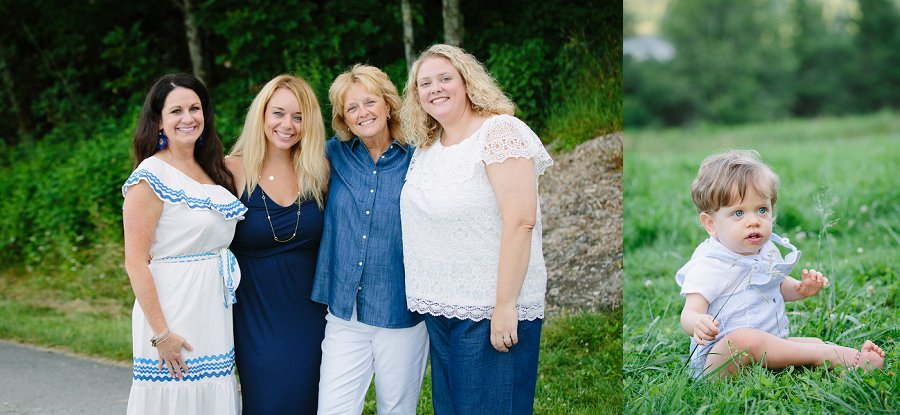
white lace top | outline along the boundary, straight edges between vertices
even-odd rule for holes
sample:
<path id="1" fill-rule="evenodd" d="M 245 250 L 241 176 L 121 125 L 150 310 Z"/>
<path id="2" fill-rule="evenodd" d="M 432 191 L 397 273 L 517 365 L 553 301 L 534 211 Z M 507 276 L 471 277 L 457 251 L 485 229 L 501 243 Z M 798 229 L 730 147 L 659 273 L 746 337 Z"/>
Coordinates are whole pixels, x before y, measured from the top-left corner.
<path id="1" fill-rule="evenodd" d="M 524 157 L 534 160 L 536 176 L 542 174 L 553 162 L 537 135 L 522 121 L 508 114 L 490 117 L 472 136 L 453 146 L 445 147 L 439 141 L 427 149 L 415 149 L 400 200 L 407 303 L 409 309 L 420 313 L 478 321 L 491 317 L 496 299 L 497 277 L 502 222 L 495 194 L 486 174 L 485 164 L 498 163 L 512 157 Z M 519 320 L 532 320 L 544 317 L 544 298 L 547 275 L 543 256 L 540 208 L 538 203 L 536 222 L 532 235 L 530 261 L 517 304 Z"/>

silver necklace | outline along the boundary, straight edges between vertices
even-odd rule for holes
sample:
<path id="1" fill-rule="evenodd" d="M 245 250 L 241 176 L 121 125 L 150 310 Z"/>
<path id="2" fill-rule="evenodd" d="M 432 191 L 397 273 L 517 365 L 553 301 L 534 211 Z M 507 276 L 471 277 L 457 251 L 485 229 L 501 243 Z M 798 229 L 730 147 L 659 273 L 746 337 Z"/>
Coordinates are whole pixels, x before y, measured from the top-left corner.
<path id="1" fill-rule="evenodd" d="M 300 211 L 300 203 L 299 196 L 297 202 L 298 206 L 297 215 L 297 220 L 294 231 L 290 238 L 283 240 L 279 239 L 274 230 L 274 227 L 272 223 L 267 204 L 266 200 L 266 196 L 264 191 L 260 186 L 260 188 L 268 222 L 273 235 L 274 242 L 285 243 L 290 241 L 296 236 L 299 226 L 301 209 Z"/>

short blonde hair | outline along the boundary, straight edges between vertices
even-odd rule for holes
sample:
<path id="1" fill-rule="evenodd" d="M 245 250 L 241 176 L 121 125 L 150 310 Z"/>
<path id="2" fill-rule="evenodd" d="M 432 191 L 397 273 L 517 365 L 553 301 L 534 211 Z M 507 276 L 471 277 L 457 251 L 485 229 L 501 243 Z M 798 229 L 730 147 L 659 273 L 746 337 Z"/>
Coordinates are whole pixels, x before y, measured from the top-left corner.
<path id="1" fill-rule="evenodd" d="M 391 137 L 395 139 L 402 144 L 407 144 L 405 137 L 400 130 L 400 118 L 399 113 L 401 105 L 401 100 L 396 87 L 385 73 L 376 67 L 366 65 L 356 64 L 349 70 L 336 77 L 329 90 L 329 97 L 332 107 L 332 126 L 340 140 L 346 141 L 352 138 L 353 134 L 343 117 L 344 95 L 355 84 L 362 85 L 369 93 L 381 96 L 388 108 L 388 115 L 387 126 Z"/>
<path id="2" fill-rule="evenodd" d="M 472 109 L 479 117 L 498 114 L 514 115 L 516 106 L 502 91 L 495 80 L 475 57 L 459 47 L 443 44 L 436 44 L 421 53 L 411 67 L 405 87 L 401 112 L 401 128 L 405 136 L 418 147 L 427 148 L 434 144 L 442 129 L 437 120 L 427 114 L 419 101 L 417 77 L 420 66 L 427 59 L 436 57 L 447 59 L 454 68 L 459 72 L 466 87 L 466 93 Z"/>
<path id="3" fill-rule="evenodd" d="M 698 213 L 712 213 L 723 207 L 731 205 L 745 197 L 747 189 L 752 187 L 757 193 L 770 200 L 773 210 L 776 203 L 780 179 L 768 165 L 761 161 L 758 152 L 751 150 L 731 150 L 721 153 L 712 155 L 703 160 L 697 176 L 691 185 L 691 196 L 696 207 Z"/>
<path id="4" fill-rule="evenodd" d="M 237 142 L 231 151 L 230 155 L 240 156 L 245 172 L 245 188 L 248 195 L 253 192 L 257 184 L 263 161 L 266 155 L 267 143 L 265 132 L 265 109 L 276 90 L 283 88 L 291 92 L 298 100 L 302 118 L 301 125 L 300 140 L 291 150 L 298 183 L 299 193 L 302 197 L 315 199 L 320 209 L 324 209 L 329 177 L 329 167 L 326 160 L 325 147 L 325 131 L 321 111 L 315 94 L 307 82 L 298 76 L 289 74 L 281 74 L 265 84 L 253 100 L 248 110 L 243 128 Z"/>

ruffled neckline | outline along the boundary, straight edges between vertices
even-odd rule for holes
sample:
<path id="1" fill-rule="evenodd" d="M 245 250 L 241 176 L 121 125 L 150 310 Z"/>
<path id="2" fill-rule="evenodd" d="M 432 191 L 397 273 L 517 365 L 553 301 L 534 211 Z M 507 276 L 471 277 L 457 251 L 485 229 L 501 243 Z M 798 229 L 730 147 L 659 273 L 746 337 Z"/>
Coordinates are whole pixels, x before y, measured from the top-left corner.
<path id="1" fill-rule="evenodd" d="M 693 258 L 705 257 L 717 260 L 728 264 L 740 266 L 749 271 L 749 283 L 753 285 L 763 285 L 773 281 L 782 279 L 787 275 L 782 268 L 784 259 L 772 239 L 781 238 L 773 233 L 762 247 L 759 254 L 751 255 L 740 255 L 730 250 L 714 237 L 710 237 L 701 244 L 693 256 Z"/>
<path id="2" fill-rule="evenodd" d="M 226 189 L 216 184 L 206 184 L 198 182 L 164 161 L 156 157 L 149 157 L 140 163 L 140 164 L 128 178 L 122 188 L 123 198 L 127 193 L 129 188 L 142 180 L 148 183 L 155 194 L 164 202 L 174 204 L 182 204 L 193 210 L 206 210 L 218 212 L 227 220 L 234 219 L 242 219 L 247 210 L 246 206 Z"/>

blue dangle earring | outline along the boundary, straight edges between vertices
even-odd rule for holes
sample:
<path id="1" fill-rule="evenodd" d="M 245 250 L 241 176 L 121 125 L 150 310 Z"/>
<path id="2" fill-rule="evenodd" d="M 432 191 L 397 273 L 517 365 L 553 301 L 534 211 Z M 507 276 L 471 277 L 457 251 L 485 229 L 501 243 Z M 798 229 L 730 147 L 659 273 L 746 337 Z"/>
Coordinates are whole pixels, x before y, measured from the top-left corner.
<path id="1" fill-rule="evenodd" d="M 167 137 L 163 132 L 161 129 L 158 133 L 158 139 L 156 149 L 161 150 L 165 148 L 167 144 Z"/>
<path id="2" fill-rule="evenodd" d="M 205 141 L 203 135 L 202 137 L 202 134 L 197 143 L 197 145 L 202 147 L 204 145 Z"/>

